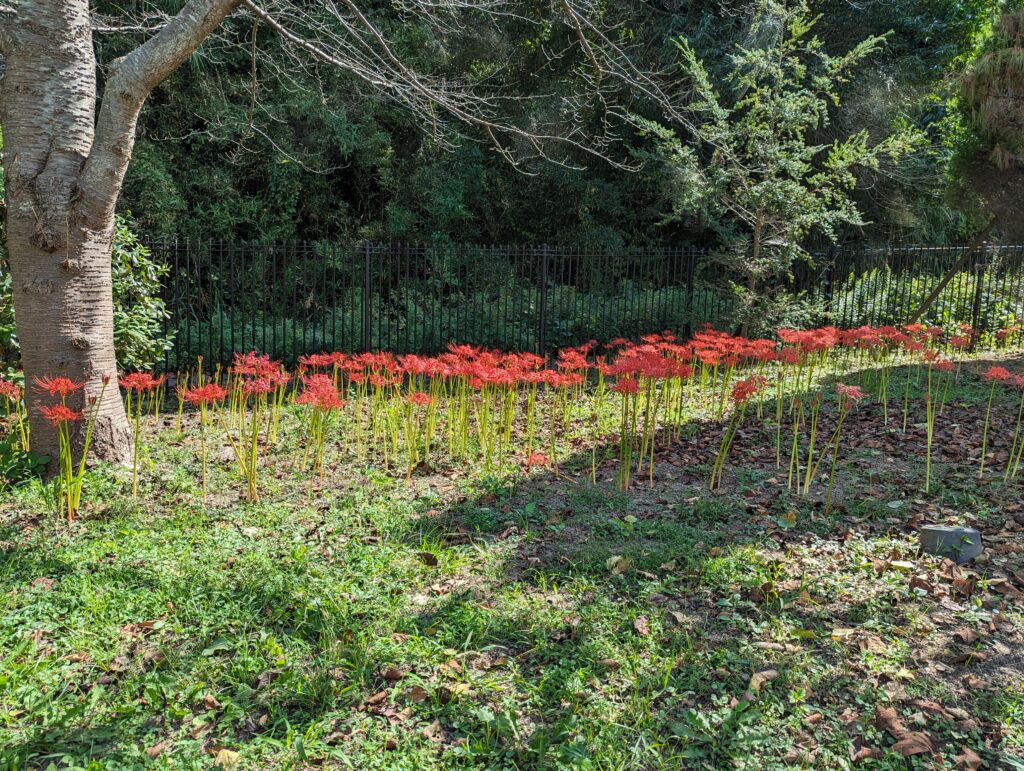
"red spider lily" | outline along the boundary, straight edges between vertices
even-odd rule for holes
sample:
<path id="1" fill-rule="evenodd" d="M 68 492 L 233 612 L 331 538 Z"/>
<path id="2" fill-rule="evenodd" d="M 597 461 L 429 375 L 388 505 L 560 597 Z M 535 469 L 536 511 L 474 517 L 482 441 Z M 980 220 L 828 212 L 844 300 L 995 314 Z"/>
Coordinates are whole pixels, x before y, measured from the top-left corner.
<path id="1" fill-rule="evenodd" d="M 245 396 L 264 396 L 275 392 L 277 388 L 277 384 L 268 377 L 261 378 L 246 380 L 243 386 L 243 392 Z"/>
<path id="2" fill-rule="evenodd" d="M 632 377 L 625 377 L 620 379 L 613 385 L 611 390 L 622 395 L 633 395 L 637 394 L 639 386 L 637 380 Z"/>
<path id="3" fill-rule="evenodd" d="M 327 353 L 320 353 L 318 354 L 312 354 L 304 356 L 300 356 L 299 361 L 299 365 L 313 369 L 334 368 L 336 361 L 335 355 Z"/>
<path id="4" fill-rule="evenodd" d="M 991 413 L 991 407 L 995 390 L 996 383 L 1006 383 L 1013 380 L 1014 375 L 1005 368 L 996 366 L 991 366 L 986 371 L 983 376 L 985 380 L 991 382 L 991 385 L 986 408 L 979 471 L 979 480 L 983 476 L 986 457 L 987 443 L 987 436 L 989 428 Z"/>
<path id="5" fill-rule="evenodd" d="M 141 415 L 143 404 L 143 394 L 154 390 L 164 382 L 163 378 L 154 378 L 150 373 L 142 372 L 133 372 L 120 378 L 119 383 L 126 391 L 126 399 L 125 403 L 126 411 L 134 420 L 133 462 L 132 485 L 133 496 L 137 496 L 138 478 L 138 463 L 142 447 L 141 420 Z M 132 394 L 136 395 L 133 412 Z"/>
<path id="6" fill-rule="evenodd" d="M 197 405 L 208 405 L 223 401 L 227 395 L 227 390 L 221 386 L 215 383 L 208 383 L 208 384 L 185 390 L 184 397 L 187 402 Z"/>
<path id="7" fill-rule="evenodd" d="M 84 383 L 76 383 L 66 378 L 36 380 L 38 386 L 55 396 L 60 394 L 61 400 L 58 404 L 38 407 L 40 414 L 57 429 L 59 451 L 57 476 L 61 508 L 66 507 L 68 520 L 73 522 L 79 509 L 82 495 L 86 463 L 93 433 L 103 395 L 110 380 L 109 375 L 101 378 L 103 386 L 98 397 L 90 397 L 87 401 L 89 408 L 88 414 L 68 408 L 63 401 L 66 395 L 83 387 Z M 74 461 L 69 423 L 84 419 L 86 423 L 79 462 Z"/>
<path id="8" fill-rule="evenodd" d="M 60 377 L 50 378 L 44 377 L 34 379 L 35 386 L 39 389 L 49 394 L 51 397 L 58 396 L 63 400 L 69 394 L 84 388 L 85 382 L 78 382 L 65 377 Z"/>
<path id="9" fill-rule="evenodd" d="M 422 392 L 414 392 L 407 394 L 406 398 L 409 403 L 416 406 L 425 406 L 431 403 L 433 399 L 428 393 Z"/>
<path id="10" fill-rule="evenodd" d="M 319 386 L 311 387 L 307 386 L 303 391 L 296 399 L 296 403 L 304 405 L 311 406 L 323 411 L 327 411 L 342 408 L 345 403 L 341 398 L 336 388 L 331 383 L 327 386 Z"/>
<path id="11" fill-rule="evenodd" d="M 202 475 L 202 483 L 203 499 L 206 500 L 207 486 L 207 459 L 205 437 L 206 428 L 209 421 L 209 414 L 208 409 L 213 405 L 223 402 L 228 393 L 225 388 L 216 383 L 208 383 L 184 391 L 183 396 L 185 401 L 200 407 L 200 439 Z"/>
<path id="12" fill-rule="evenodd" d="M 324 374 L 313 374 L 303 378 L 303 390 L 295 400 L 299 404 L 313 407 L 306 426 L 307 440 L 301 463 L 303 469 L 311 453 L 313 460 L 312 469 L 314 474 L 319 472 L 322 480 L 324 464 L 324 439 L 333 414 L 345 405 L 337 389 L 331 376 Z"/>
<path id="13" fill-rule="evenodd" d="M 767 384 L 767 380 L 762 376 L 755 376 L 739 381 L 732 387 L 731 398 L 735 406 L 742 406 Z"/>
<path id="14" fill-rule="evenodd" d="M 9 381 L 0 379 L 0 397 L 4 397 L 12 401 L 18 401 L 21 397 L 21 388 L 16 383 Z"/>
<path id="15" fill-rule="evenodd" d="M 234 354 L 231 370 L 234 374 L 252 377 L 258 379 L 266 379 L 279 372 L 281 368 L 279 363 L 271 360 L 268 354 L 261 355 L 254 351 L 247 353 L 238 353 Z"/>
<path id="16" fill-rule="evenodd" d="M 546 467 L 551 465 L 551 460 L 548 455 L 540 451 L 534 451 L 528 455 L 524 465 L 528 471 L 536 467 Z"/>
<path id="17" fill-rule="evenodd" d="M 69 408 L 63 404 L 57 404 L 55 405 L 39 407 L 39 411 L 42 416 L 55 427 L 72 422 L 77 422 L 83 418 L 83 413 Z"/>
<path id="18" fill-rule="evenodd" d="M 155 389 L 164 382 L 164 378 L 155 378 L 150 373 L 142 372 L 135 372 L 122 376 L 119 380 L 120 385 L 128 391 L 139 393 L 146 392 Z"/>
<path id="19" fill-rule="evenodd" d="M 1010 380 L 1014 376 L 1007 369 L 997 366 L 991 366 L 984 374 L 984 378 L 989 381 L 998 382 L 1005 382 Z"/>
<path id="20" fill-rule="evenodd" d="M 854 404 L 859 403 L 864 398 L 864 394 L 859 386 L 836 383 L 835 389 L 843 409 L 847 409 Z"/>

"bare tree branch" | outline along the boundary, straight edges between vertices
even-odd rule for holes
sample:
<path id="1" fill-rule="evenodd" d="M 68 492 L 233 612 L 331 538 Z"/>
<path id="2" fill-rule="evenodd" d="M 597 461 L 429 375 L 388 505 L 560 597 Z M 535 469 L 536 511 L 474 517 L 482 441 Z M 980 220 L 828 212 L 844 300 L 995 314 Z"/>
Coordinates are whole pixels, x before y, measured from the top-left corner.
<path id="1" fill-rule="evenodd" d="M 79 179 L 80 201 L 79 212 L 86 224 L 96 225 L 110 220 L 131 154 L 138 116 L 144 102 L 154 87 L 182 64 L 237 5 L 241 0 L 190 0 L 179 13 L 170 19 L 159 32 L 129 54 L 113 63 L 98 116 L 94 142 Z"/>

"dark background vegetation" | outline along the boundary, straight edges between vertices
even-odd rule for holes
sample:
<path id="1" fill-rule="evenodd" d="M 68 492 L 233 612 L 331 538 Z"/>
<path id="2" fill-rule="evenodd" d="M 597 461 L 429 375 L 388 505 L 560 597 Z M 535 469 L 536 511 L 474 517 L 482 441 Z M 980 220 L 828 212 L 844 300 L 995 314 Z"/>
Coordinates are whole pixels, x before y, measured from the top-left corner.
<path id="1" fill-rule="evenodd" d="M 670 217 L 672 195 L 664 170 L 652 163 L 636 174 L 588 158 L 583 172 L 540 162 L 516 171 L 483 142 L 467 141 L 452 152 L 438 148 L 411 115 L 340 71 L 297 71 L 276 34 L 239 18 L 158 89 L 145 110 L 121 206 L 134 214 L 140 231 L 150 236 L 251 240 L 328 239 L 570 244 L 605 249 L 715 241 L 713 224 L 698 210 L 690 217 Z M 813 5 L 822 18 L 815 30 L 833 52 L 843 52 L 867 36 L 893 30 L 888 44 L 844 90 L 842 117 L 827 130 L 842 135 L 864 127 L 878 137 L 908 122 L 926 131 L 931 141 L 912 157 L 862 180 L 859 202 L 871 225 L 843 234 L 843 238 L 944 243 L 963 241 L 978 225 L 969 200 L 954 201 L 948 193 L 959 162 L 980 144 L 960 99 L 958 75 L 977 57 L 992 27 L 994 4 L 989 0 L 898 0 L 894 2 L 827 0 Z M 395 15 L 393 29 L 404 55 L 422 69 L 460 78 L 490 67 L 508 95 L 566 93 L 574 84 L 574 61 L 544 67 L 537 50 L 559 43 L 518 29 L 481 28 L 479 36 L 440 41 Z M 728 71 L 730 53 L 747 38 L 754 5 L 744 1 L 624 0 L 611 9 L 625 38 L 640 42 L 641 64 L 651 70 L 677 67 L 678 53 L 672 41 L 685 35 L 717 75 Z M 108 61 L 136 42 L 134 38 L 107 35 L 98 39 L 102 58 Z M 643 153 L 645 139 L 627 132 L 623 135 L 629 151 Z M 546 109 L 542 99 L 521 102 L 522 111 Z M 640 114 L 650 107 L 638 101 L 630 106 Z M 97 10 L 114 12 L 113 4 L 103 1 Z M 174 6 L 173 2 L 158 0 L 148 6 Z"/>

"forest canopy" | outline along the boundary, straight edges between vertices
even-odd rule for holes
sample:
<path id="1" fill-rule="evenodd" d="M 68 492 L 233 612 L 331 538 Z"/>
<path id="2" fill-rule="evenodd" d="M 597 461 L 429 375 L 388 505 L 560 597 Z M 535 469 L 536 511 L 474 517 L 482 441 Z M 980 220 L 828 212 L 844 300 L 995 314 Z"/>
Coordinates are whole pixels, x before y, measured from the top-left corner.
<path id="1" fill-rule="evenodd" d="M 449 148 L 438 145 L 417 116 L 368 88 L 349 73 L 326 67 L 294 68 L 287 43 L 252 16 L 230 16 L 219 33 L 155 91 L 142 115 L 120 208 L 132 212 L 146 235 L 237 240 L 325 239 L 436 240 L 483 243 L 527 241 L 611 248 L 670 243 L 717 243 L 723 226 L 713 208 L 696 206 L 678 217 L 679 181 L 649 159 L 633 171 L 582 156 L 563 166 L 538 160 L 516 168 L 491 149 L 482 131 Z M 820 143 L 865 131 L 874 142 L 911 129 L 923 138 L 908 155 L 872 170 L 862 170 L 854 197 L 864 224 L 847 224 L 837 238 L 950 242 L 966 240 L 985 217 L 974 198 L 951 195 L 952 180 L 976 141 L 978 125 L 961 95 L 960 77 L 991 45 L 999 14 L 988 0 L 902 0 L 853 4 L 845 0 L 825 0 L 809 7 L 817 19 L 814 30 L 828 54 L 841 55 L 871 36 L 886 35 L 883 44 L 859 65 L 857 76 L 840 85 L 833 107 L 834 119 L 820 129 Z M 526 114 L 549 107 L 543 97 L 525 100 L 528 95 L 568 93 L 579 75 L 578 61 L 543 62 L 537 51 L 559 45 L 560 30 L 489 24 L 451 41 L 385 7 L 374 11 L 391 22 L 390 33 L 401 53 L 421 69 L 455 80 L 483 77 L 498 83 L 512 108 Z M 760 44 L 759 4 L 747 2 L 643 2 L 628 0 L 603 11 L 606 22 L 632 43 L 631 54 L 646 71 L 673 72 L 684 67 L 677 41 L 684 40 L 717 82 L 727 77 L 737 49 Z M 97 34 L 98 56 L 106 63 L 138 43 L 141 33 L 118 31 Z M 626 157 L 651 158 L 652 135 L 625 125 L 620 133 Z M 631 109 L 646 119 L 659 120 L 656 107 L 632 95 Z M 155 0 L 146 8 L 173 12 L 174 0 Z M 680 78 L 680 101 L 689 99 L 691 84 Z M 100 0 L 96 11 L 114 13 L 116 4 Z M 551 201 L 574 201 L 575 206 L 551 206 Z"/>

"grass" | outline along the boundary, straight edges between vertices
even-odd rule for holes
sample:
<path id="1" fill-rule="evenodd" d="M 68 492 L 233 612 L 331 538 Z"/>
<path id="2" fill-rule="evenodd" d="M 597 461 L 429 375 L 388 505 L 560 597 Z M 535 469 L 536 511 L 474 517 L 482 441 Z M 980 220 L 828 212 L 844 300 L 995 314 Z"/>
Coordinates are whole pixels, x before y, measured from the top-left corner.
<path id="1" fill-rule="evenodd" d="M 410 482 L 346 462 L 330 467 L 326 486 L 311 493 L 285 457 L 269 456 L 262 478 L 263 503 L 247 504 L 226 455 L 211 462 L 210 503 L 200 504 L 196 428 L 151 430 L 139 501 L 124 494 L 131 471 L 106 467 L 90 472 L 82 521 L 69 526 L 49 512 L 37 486 L 17 488 L 0 506 L 0 768 L 310 768 L 397 769 L 952 768 L 967 746 L 991 768 L 1024 767 L 1024 621 L 1021 600 L 996 579 L 1024 568 L 1024 525 L 1018 486 L 978 482 L 951 436 L 979 437 L 984 387 L 960 388 L 948 415 L 932 493 L 920 494 L 922 432 L 883 427 L 875 404 L 854 412 L 837 482 L 837 505 L 827 517 L 820 496 L 792 497 L 775 465 L 770 431 L 754 421 L 736 443 L 720 494 L 705 491 L 720 429 L 705 425 L 660 452 L 654 485 L 618 493 L 612 460 L 604 461 L 591 485 L 589 450 L 562 464 L 561 472 L 493 477 L 449 466 L 420 470 Z M 989 544 L 984 561 L 956 577 L 938 560 L 917 555 L 915 521 L 974 522 Z M 908 729 L 926 733 L 936 752 L 904 758 L 875 717 L 891 705 Z M 879 756 L 852 762 L 861 745 Z M 983 654 L 955 663 L 966 650 Z M 1015 409 L 1007 396 L 1000 416 Z"/>

